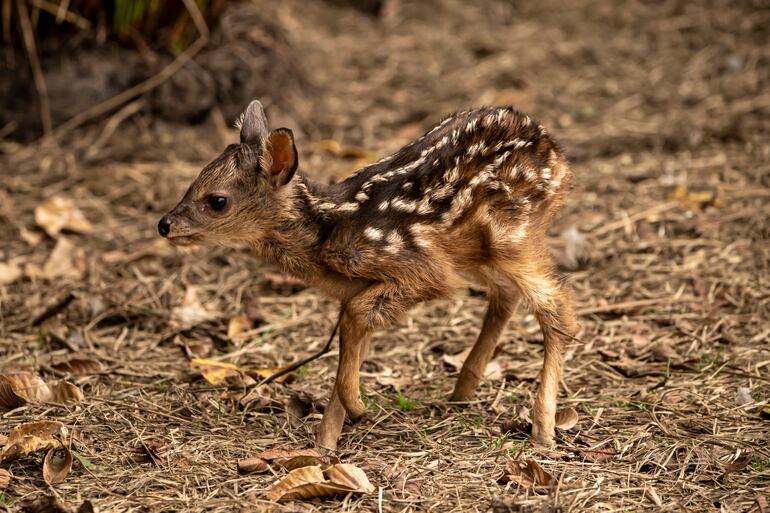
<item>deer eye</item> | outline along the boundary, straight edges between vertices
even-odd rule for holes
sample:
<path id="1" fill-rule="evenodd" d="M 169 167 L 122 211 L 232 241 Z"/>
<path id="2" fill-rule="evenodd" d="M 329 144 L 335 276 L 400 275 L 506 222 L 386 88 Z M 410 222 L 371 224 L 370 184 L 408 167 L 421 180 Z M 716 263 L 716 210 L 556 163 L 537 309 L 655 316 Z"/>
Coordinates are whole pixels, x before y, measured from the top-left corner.
<path id="1" fill-rule="evenodd" d="M 222 211 L 227 205 L 228 199 L 224 196 L 212 195 L 208 197 L 208 204 L 210 208 L 214 211 Z"/>

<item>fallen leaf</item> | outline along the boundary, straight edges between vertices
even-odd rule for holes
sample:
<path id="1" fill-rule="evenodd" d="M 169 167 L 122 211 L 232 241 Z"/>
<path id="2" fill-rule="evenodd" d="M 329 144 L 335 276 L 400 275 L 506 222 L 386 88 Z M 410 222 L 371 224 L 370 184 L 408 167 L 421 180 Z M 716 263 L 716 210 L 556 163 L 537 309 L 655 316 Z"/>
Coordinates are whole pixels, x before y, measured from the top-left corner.
<path id="1" fill-rule="evenodd" d="M 16 427 L 9 433 L 7 442 L 0 455 L 0 463 L 10 461 L 18 457 L 36 452 L 42 450 L 47 450 L 65 445 L 67 445 L 68 430 L 62 423 L 54 421 L 40 421 L 23 424 Z"/>
<path id="2" fill-rule="evenodd" d="M 233 364 L 200 358 L 193 358 L 190 362 L 191 369 L 199 371 L 206 381 L 215 386 L 225 384 L 229 384 L 235 386 L 245 386 L 255 384 L 254 379 L 247 375 L 245 370 Z"/>
<path id="3" fill-rule="evenodd" d="M 73 457 L 69 449 L 65 447 L 50 449 L 46 455 L 43 462 L 43 476 L 45 481 L 50 485 L 61 483 L 65 480 L 71 469 L 73 461 Z"/>
<path id="4" fill-rule="evenodd" d="M 252 472 L 261 472 L 267 469 L 270 463 L 283 467 L 288 470 L 292 470 L 307 466 L 329 465 L 339 463 L 339 460 L 331 456 L 323 456 L 317 449 L 284 450 L 282 449 L 272 449 L 260 453 L 252 457 L 238 461 L 238 470 L 243 473 Z"/>
<path id="5" fill-rule="evenodd" d="M 678 362 L 682 360 L 679 355 L 670 345 L 665 342 L 661 342 L 661 343 L 654 345 L 651 351 L 654 359 L 661 362 Z"/>
<path id="6" fill-rule="evenodd" d="M 326 152 L 340 158 L 351 159 L 365 159 L 370 160 L 375 158 L 376 154 L 370 151 L 365 150 L 361 148 L 351 147 L 344 147 L 337 141 L 329 139 L 316 141 L 313 145 L 315 149 Z"/>
<path id="7" fill-rule="evenodd" d="M 47 384 L 43 381 L 41 377 L 34 373 L 21 372 L 13 374 L 0 375 L 0 408 L 11 409 L 33 402 L 43 402 L 49 400 L 51 396 L 51 392 Z"/>
<path id="8" fill-rule="evenodd" d="M 511 432 L 521 432 L 528 433 L 531 429 L 530 410 L 524 406 L 517 406 L 514 411 L 512 418 L 504 421 L 501 427 L 502 433 Z"/>
<path id="9" fill-rule="evenodd" d="M 268 499 L 276 501 L 311 499 L 351 493 L 372 493 L 376 489 L 369 481 L 363 470 L 351 464 L 337 464 L 324 468 L 317 466 L 308 466 L 295 469 L 282 479 L 273 485 L 267 494 Z"/>
<path id="10" fill-rule="evenodd" d="M 63 380 L 62 380 L 50 386 L 51 395 L 48 401 L 59 404 L 68 404 L 80 402 L 84 400 L 84 395 L 80 388 L 73 384 Z"/>
<path id="11" fill-rule="evenodd" d="M 739 405 L 745 405 L 754 403 L 754 400 L 751 394 L 751 389 L 744 387 L 738 387 L 736 395 L 736 398 Z"/>
<path id="12" fill-rule="evenodd" d="M 767 496 L 758 493 L 756 496 L 755 501 L 748 513 L 770 513 L 770 504 Z"/>
<path id="13" fill-rule="evenodd" d="M 585 461 L 593 463 L 596 463 L 608 460 L 614 458 L 616 454 L 615 450 L 611 448 L 600 448 L 602 449 L 588 450 L 583 450 L 579 452 Z"/>
<path id="14" fill-rule="evenodd" d="M 261 458 L 257 457 L 253 457 L 239 460 L 237 465 L 239 473 L 254 473 L 263 472 L 267 470 L 269 466 L 268 462 Z"/>
<path id="15" fill-rule="evenodd" d="M 7 489 L 10 484 L 11 480 L 11 475 L 8 471 L 4 469 L 0 469 L 0 491 Z"/>
<path id="16" fill-rule="evenodd" d="M 240 314 L 230 319 L 228 324 L 227 337 L 232 340 L 236 340 L 239 335 L 250 328 L 251 324 L 250 320 L 246 314 Z"/>
<path id="17" fill-rule="evenodd" d="M 572 428 L 577 424 L 579 417 L 577 411 L 573 407 L 570 407 L 560 410 L 556 413 L 555 423 L 556 427 L 562 430 L 568 430 Z"/>
<path id="18" fill-rule="evenodd" d="M 58 371 L 69 373 L 76 376 L 82 376 L 102 373 L 105 370 L 103 365 L 99 360 L 88 358 L 72 358 L 68 360 L 50 365 L 50 367 Z"/>
<path id="19" fill-rule="evenodd" d="M 85 501 L 76 509 L 68 505 L 56 496 L 41 496 L 34 499 L 26 500 L 19 503 L 20 511 L 27 513 L 94 513 L 94 507 L 90 501 Z"/>
<path id="20" fill-rule="evenodd" d="M 78 247 L 71 241 L 67 238 L 61 237 L 58 240 L 48 259 L 43 267 L 41 276 L 46 279 L 65 278 L 76 280 L 80 280 L 85 276 L 86 270 L 86 262 L 84 249 Z"/>
<path id="21" fill-rule="evenodd" d="M 38 245 L 42 240 L 44 236 L 42 232 L 35 230 L 30 230 L 22 226 L 19 230 L 19 234 L 20 238 L 26 242 L 29 246 L 34 247 Z"/>
<path id="22" fill-rule="evenodd" d="M 512 460 L 507 463 L 502 475 L 497 480 L 503 483 L 512 482 L 526 488 L 530 488 L 534 489 L 548 487 L 555 483 L 554 477 L 533 460 Z"/>
<path id="23" fill-rule="evenodd" d="M 272 368 L 252 369 L 242 369 L 245 373 L 254 379 L 258 379 L 262 378 L 264 379 L 268 378 L 274 374 L 285 369 L 291 365 L 291 364 L 285 366 Z M 291 373 L 282 376 L 274 380 L 277 384 L 285 381 L 291 376 Z"/>
<path id="24" fill-rule="evenodd" d="M 297 428 L 303 424 L 302 419 L 308 414 L 310 410 L 309 406 L 302 401 L 297 395 L 293 395 L 285 402 L 285 410 L 289 423 L 293 428 Z"/>
<path id="25" fill-rule="evenodd" d="M 586 236 L 579 231 L 577 227 L 573 225 L 561 232 L 560 237 L 563 244 L 563 251 L 556 254 L 557 263 L 566 270 L 573 271 L 579 270 L 589 260 L 591 248 L 591 245 Z"/>
<path id="26" fill-rule="evenodd" d="M 90 233 L 93 229 L 92 225 L 77 207 L 73 200 L 59 196 L 53 196 L 46 201 L 35 208 L 34 216 L 36 224 L 44 229 L 48 235 L 54 237 L 64 230 L 82 233 Z"/>
<path id="27" fill-rule="evenodd" d="M 192 327 L 196 325 L 217 318 L 216 314 L 208 310 L 201 304 L 196 287 L 191 286 L 186 289 L 182 304 L 173 308 L 171 312 L 169 323 L 172 328 L 177 329 L 183 329 Z"/>
<path id="28" fill-rule="evenodd" d="M 16 262 L 10 261 L 8 262 L 0 262 L 0 285 L 7 285 L 12 283 L 18 279 L 23 275 L 22 269 Z"/>
<path id="29" fill-rule="evenodd" d="M 746 451 L 730 462 L 722 462 L 722 465 L 726 472 L 739 472 L 743 470 L 751 463 L 753 459 L 753 455 L 751 451 Z"/>

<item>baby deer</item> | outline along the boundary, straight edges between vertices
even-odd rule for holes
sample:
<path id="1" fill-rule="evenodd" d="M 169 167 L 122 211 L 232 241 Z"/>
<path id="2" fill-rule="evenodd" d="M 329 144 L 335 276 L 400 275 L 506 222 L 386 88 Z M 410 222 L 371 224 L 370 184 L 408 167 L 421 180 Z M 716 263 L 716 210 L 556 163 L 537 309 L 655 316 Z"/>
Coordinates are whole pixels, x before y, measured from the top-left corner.
<path id="1" fill-rule="evenodd" d="M 335 449 L 347 413 L 354 421 L 365 413 L 359 390 L 359 371 L 374 331 L 394 322 L 419 302 L 447 296 L 473 282 L 487 286 L 489 303 L 481 332 L 461 370 L 451 401 L 466 401 L 473 395 L 505 326 L 521 297 L 530 306 L 540 325 L 544 342 L 544 363 L 534 405 L 533 442 L 548 446 L 553 444 L 557 395 L 565 346 L 578 330 L 569 292 L 556 276 L 546 245 L 545 231 L 572 184 L 572 174 L 556 143 L 537 122 L 509 107 L 488 107 L 454 114 L 402 149 L 335 185 L 318 184 L 297 171 L 298 157 L 291 130 L 284 128 L 269 130 L 261 103 L 253 100 L 240 119 L 240 144 L 233 144 L 203 169 L 177 206 L 158 223 L 159 233 L 174 244 L 230 245 L 244 242 L 261 256 L 341 302 L 339 363 L 333 392 L 316 437 L 318 446 Z"/>

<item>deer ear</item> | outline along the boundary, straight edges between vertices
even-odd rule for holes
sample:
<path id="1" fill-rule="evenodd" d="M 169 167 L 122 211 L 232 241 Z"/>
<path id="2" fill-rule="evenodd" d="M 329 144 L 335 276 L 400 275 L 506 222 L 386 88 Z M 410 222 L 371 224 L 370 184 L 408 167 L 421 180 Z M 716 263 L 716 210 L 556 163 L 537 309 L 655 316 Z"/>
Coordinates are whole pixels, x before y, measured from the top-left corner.
<path id="1" fill-rule="evenodd" d="M 254 144 L 261 144 L 264 140 L 268 133 L 267 122 L 265 114 L 261 103 L 257 100 L 253 100 L 242 114 L 238 123 L 240 126 L 240 137 L 241 143 Z"/>
<path id="2" fill-rule="evenodd" d="M 265 141 L 263 146 L 261 167 L 272 182 L 279 187 L 287 184 L 293 176 L 298 166 L 298 157 L 293 135 L 291 130 L 287 128 L 280 128 L 270 132 Z"/>

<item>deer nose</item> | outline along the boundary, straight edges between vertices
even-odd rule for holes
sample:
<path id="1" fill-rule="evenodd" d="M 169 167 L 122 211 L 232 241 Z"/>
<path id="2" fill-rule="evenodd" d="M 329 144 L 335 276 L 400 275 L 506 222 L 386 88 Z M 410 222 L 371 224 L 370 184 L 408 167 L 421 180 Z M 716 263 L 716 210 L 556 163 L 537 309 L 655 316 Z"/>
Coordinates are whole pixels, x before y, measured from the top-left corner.
<path id="1" fill-rule="evenodd" d="M 171 223 L 168 218 L 168 216 L 164 216 L 158 223 L 158 231 L 161 236 L 166 237 L 170 231 Z"/>

